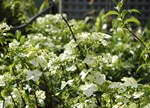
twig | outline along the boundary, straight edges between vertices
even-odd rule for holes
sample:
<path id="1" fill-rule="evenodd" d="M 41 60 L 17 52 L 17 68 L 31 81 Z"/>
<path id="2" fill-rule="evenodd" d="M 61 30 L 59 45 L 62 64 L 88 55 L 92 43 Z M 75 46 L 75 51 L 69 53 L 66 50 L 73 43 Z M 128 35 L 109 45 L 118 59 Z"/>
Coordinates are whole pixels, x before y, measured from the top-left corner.
<path id="1" fill-rule="evenodd" d="M 25 28 L 26 27 L 30 24 L 37 19 L 37 17 L 41 16 L 43 14 L 52 8 L 55 4 L 56 3 L 53 3 L 50 5 L 45 9 L 41 12 L 40 12 L 31 18 L 30 21 L 25 24 L 20 25 L 12 28 L 11 27 L 10 32 L 15 32 L 16 30 L 20 30 Z"/>
<path id="2" fill-rule="evenodd" d="M 137 37 L 128 27 L 125 28 L 131 33 L 134 38 L 135 38 L 142 44 L 144 48 L 148 49 L 142 40 Z"/>
<path id="3" fill-rule="evenodd" d="M 70 31 L 75 42 L 77 42 L 77 40 L 75 36 L 71 27 L 68 22 L 62 14 L 61 15 L 63 19 L 67 25 Z M 88 64 L 85 63 L 86 68 L 88 71 L 89 67 Z M 78 44 L 77 47 L 81 54 L 81 49 Z M 83 55 L 83 54 L 82 53 L 82 55 Z"/>

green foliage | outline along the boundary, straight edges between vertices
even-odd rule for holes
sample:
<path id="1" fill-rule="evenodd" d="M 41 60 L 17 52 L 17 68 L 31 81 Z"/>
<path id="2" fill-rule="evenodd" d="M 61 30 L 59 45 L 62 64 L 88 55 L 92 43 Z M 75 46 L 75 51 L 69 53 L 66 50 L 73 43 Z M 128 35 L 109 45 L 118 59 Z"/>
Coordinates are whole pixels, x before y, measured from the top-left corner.
<path id="1" fill-rule="evenodd" d="M 148 49 L 143 49 L 142 44 L 138 44 L 132 36 L 134 31 L 131 27 L 130 22 L 140 24 L 138 20 L 130 15 L 130 13 L 139 13 L 139 11 L 135 9 L 127 10 L 122 10 L 123 1 L 118 3 L 113 0 L 117 4 L 116 11 L 111 11 L 105 14 L 102 10 L 95 22 L 95 27 L 91 28 L 91 26 L 83 20 L 69 20 L 67 23 L 67 15 L 63 14 L 64 18 L 59 14 L 54 15 L 48 14 L 37 19 L 31 26 L 27 28 L 30 31 L 25 38 L 20 31 L 16 31 L 13 35 L 8 31 L 11 26 L 4 23 L 0 24 L 0 30 L 1 46 L 7 50 L 5 52 L 0 52 L 0 89 L 1 93 L 0 98 L 0 106 L 8 108 L 33 108 L 37 107 L 50 108 L 119 108 L 147 108 L 150 104 L 150 85 L 145 83 L 149 81 L 149 72 Z M 106 17 L 110 15 L 116 15 L 117 17 L 113 19 L 112 28 L 107 28 L 110 20 Z M 7 38 L 5 34 L 12 36 L 12 39 L 8 42 Z M 136 30 L 136 35 L 143 35 Z M 146 46 L 150 46 L 148 40 Z M 141 80 L 146 84 L 140 84 Z M 107 30 L 103 29 L 104 24 Z M 70 33 L 72 29 L 74 33 Z M 105 20 L 101 19 L 105 18 Z"/>

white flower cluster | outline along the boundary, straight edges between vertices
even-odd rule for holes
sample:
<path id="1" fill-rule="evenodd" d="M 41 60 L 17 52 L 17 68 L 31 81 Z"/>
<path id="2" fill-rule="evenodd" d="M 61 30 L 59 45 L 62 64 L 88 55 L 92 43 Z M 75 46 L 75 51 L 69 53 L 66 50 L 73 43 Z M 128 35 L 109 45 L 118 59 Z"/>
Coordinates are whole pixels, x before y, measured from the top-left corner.
<path id="1" fill-rule="evenodd" d="M 70 58 L 74 59 L 74 56 L 72 56 L 74 50 L 77 46 L 77 45 L 74 40 L 71 40 L 69 43 L 64 46 L 65 50 L 62 54 L 59 55 L 60 60 L 62 61 L 66 60 Z"/>
<path id="2" fill-rule="evenodd" d="M 39 80 L 39 79 L 42 74 L 42 72 L 36 69 L 32 71 L 29 70 L 27 73 L 26 78 L 27 80 L 31 80 L 35 81 L 35 82 Z"/>
<path id="3" fill-rule="evenodd" d="M 37 93 L 35 93 L 39 103 L 44 106 L 45 104 L 44 99 L 45 101 L 45 97 L 46 99 L 45 91 L 39 90 L 37 91 L 35 92 Z"/>
<path id="4" fill-rule="evenodd" d="M 132 77 L 130 78 L 124 77 L 120 80 L 124 81 L 124 83 L 118 82 L 111 82 L 113 83 L 108 86 L 111 88 L 121 88 L 128 87 L 137 88 L 138 86 L 137 81 L 133 78 Z"/>
<path id="5" fill-rule="evenodd" d="M 10 43 L 9 44 L 9 48 L 15 50 L 19 47 L 20 43 L 16 40 L 15 39 Z"/>
<path id="6" fill-rule="evenodd" d="M 118 58 L 118 56 L 114 55 L 113 57 L 110 53 L 106 53 L 102 58 L 102 62 L 107 64 L 107 66 L 112 66 L 113 64 L 113 63 L 117 62 Z"/>
<path id="7" fill-rule="evenodd" d="M 85 81 L 85 85 L 81 85 L 80 88 L 82 91 L 83 89 L 83 94 L 84 94 L 88 97 L 92 95 L 93 95 L 94 92 L 98 90 L 98 85 L 102 85 L 105 81 L 106 83 L 106 76 L 105 75 L 100 73 L 101 72 L 97 72 L 89 70 L 84 70 L 79 74 L 81 75 L 81 79 Z"/>
<path id="8" fill-rule="evenodd" d="M 1 23 L 0 26 L 0 32 L 4 32 L 10 30 L 11 27 L 9 26 L 5 23 Z"/>
<path id="9" fill-rule="evenodd" d="M 51 20 L 55 21 L 56 24 L 59 20 L 62 20 L 62 18 L 61 14 L 51 15 L 53 14 L 47 14 L 43 17 L 41 17 L 37 18 L 37 23 L 39 24 L 43 24 L 43 25 L 47 23 L 48 22 L 53 21 Z M 67 17 L 66 14 L 63 14 L 64 17 Z"/>
<path id="10" fill-rule="evenodd" d="M 108 39 L 112 36 L 103 33 L 97 32 L 90 33 L 86 32 L 81 32 L 83 33 L 77 34 L 77 38 L 78 42 L 83 44 L 84 45 L 88 44 L 89 43 L 94 44 L 94 43 L 98 44 L 102 44 L 104 46 L 108 45 L 108 42 L 105 40 Z"/>
<path id="11" fill-rule="evenodd" d="M 88 99 L 81 103 L 77 103 L 73 105 L 72 104 L 72 108 L 97 108 L 98 107 L 96 103 L 96 99 L 95 98 L 92 98 Z"/>

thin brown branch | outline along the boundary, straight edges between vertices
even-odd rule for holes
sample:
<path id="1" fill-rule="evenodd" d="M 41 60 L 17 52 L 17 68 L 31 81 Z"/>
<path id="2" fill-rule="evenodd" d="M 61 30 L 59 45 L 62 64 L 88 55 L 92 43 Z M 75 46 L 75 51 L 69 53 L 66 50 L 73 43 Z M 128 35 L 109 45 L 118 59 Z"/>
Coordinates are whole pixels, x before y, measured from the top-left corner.
<path id="1" fill-rule="evenodd" d="M 63 19 L 67 25 L 70 31 L 75 42 L 77 42 L 77 40 L 74 34 L 72 29 L 67 20 L 68 19 L 64 19 L 66 18 L 61 14 L 61 15 Z M 77 47 L 81 54 L 81 52 L 82 52 L 80 47 L 79 46 L 78 44 Z M 89 68 L 88 64 L 85 63 L 85 64 L 86 69 L 90 69 Z"/>
<path id="2" fill-rule="evenodd" d="M 135 38 L 142 44 L 144 48 L 148 49 L 142 40 L 137 37 L 128 27 L 125 28 L 131 33 L 134 38 Z"/>

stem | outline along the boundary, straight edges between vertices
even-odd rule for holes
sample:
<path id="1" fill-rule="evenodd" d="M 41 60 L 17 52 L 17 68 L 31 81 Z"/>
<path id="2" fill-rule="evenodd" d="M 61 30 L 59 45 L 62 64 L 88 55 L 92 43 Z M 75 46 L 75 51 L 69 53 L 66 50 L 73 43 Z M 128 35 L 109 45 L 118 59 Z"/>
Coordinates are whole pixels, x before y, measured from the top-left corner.
<path id="1" fill-rule="evenodd" d="M 16 30 L 20 30 L 25 28 L 30 24 L 37 19 L 37 17 L 41 16 L 43 14 L 53 7 L 55 4 L 56 3 L 53 3 L 45 9 L 41 12 L 40 12 L 31 18 L 30 21 L 25 24 L 20 25 L 15 27 L 9 30 L 12 32 L 15 32 Z"/>
<path id="2" fill-rule="evenodd" d="M 62 14 L 61 15 L 63 19 L 67 25 L 70 31 L 75 42 L 77 42 L 77 40 L 75 36 L 71 27 L 68 22 Z M 78 44 L 77 47 L 81 54 L 84 55 L 80 52 L 82 52 L 80 47 L 79 46 Z M 85 63 L 86 68 L 88 71 L 89 67 L 88 64 Z"/>
<path id="3" fill-rule="evenodd" d="M 144 48 L 148 49 L 142 40 L 137 37 L 128 27 L 125 28 L 131 33 L 134 38 L 135 38 L 142 44 Z"/>

